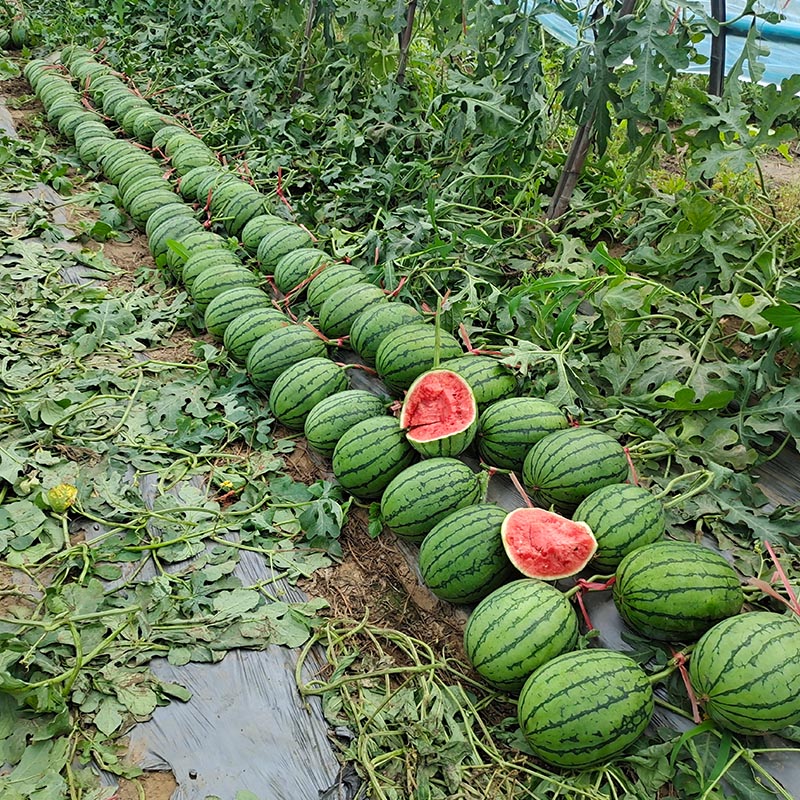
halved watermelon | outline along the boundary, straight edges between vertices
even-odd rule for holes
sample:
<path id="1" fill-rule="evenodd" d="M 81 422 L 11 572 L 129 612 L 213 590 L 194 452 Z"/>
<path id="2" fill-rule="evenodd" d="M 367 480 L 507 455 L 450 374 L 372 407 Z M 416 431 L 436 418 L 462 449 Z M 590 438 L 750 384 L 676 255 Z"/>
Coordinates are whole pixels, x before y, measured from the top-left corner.
<path id="1" fill-rule="evenodd" d="M 416 379 L 408 389 L 400 416 L 400 427 L 405 431 L 409 443 L 425 457 L 451 457 L 459 455 L 471 444 L 477 429 L 478 410 L 473 392 L 466 380 L 454 371 L 436 369 L 426 372 Z"/>
<path id="2" fill-rule="evenodd" d="M 597 542 L 590 528 L 586 523 L 572 521 L 556 513 L 542 509 L 525 507 L 513 510 L 506 517 L 500 528 L 503 544 L 510 561 L 524 575 L 546 581 L 556 580 L 574 575 L 582 570 L 589 563 L 597 548 Z"/>

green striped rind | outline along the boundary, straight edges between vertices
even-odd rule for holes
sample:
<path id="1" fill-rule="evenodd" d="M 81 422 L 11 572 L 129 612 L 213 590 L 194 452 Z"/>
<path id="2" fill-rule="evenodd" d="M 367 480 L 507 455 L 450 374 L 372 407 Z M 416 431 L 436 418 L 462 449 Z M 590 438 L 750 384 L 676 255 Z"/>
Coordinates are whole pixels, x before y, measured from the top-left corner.
<path id="1" fill-rule="evenodd" d="M 182 282 L 190 292 L 196 279 L 208 269 L 223 269 L 231 267 L 244 268 L 240 259 L 230 250 L 224 246 L 195 249 L 184 263 L 181 273 Z"/>
<path id="2" fill-rule="evenodd" d="M 194 217 L 194 213 L 193 209 L 179 200 L 176 195 L 175 201 L 159 208 L 151 214 L 145 226 L 145 232 L 148 238 L 152 235 L 156 228 L 160 226 L 165 220 L 180 216 Z"/>
<path id="3" fill-rule="evenodd" d="M 109 136 L 96 132 L 88 133 L 80 137 L 76 131 L 76 146 L 81 160 L 85 163 L 96 162 L 104 151 L 110 139 L 114 137 L 109 130 Z"/>
<path id="4" fill-rule="evenodd" d="M 406 431 L 407 438 L 412 447 L 424 457 L 452 457 L 460 455 L 472 444 L 477 428 L 477 406 L 471 388 L 465 378 L 448 370 L 439 370 L 426 371 L 412 383 L 406 394 L 400 416 L 400 424 Z M 452 409 L 457 399 L 457 392 L 452 392 L 453 386 L 458 386 L 469 405 L 469 422 L 461 429 L 432 439 L 422 440 L 415 436 L 415 431 L 411 428 L 410 409 L 414 406 L 415 396 L 418 391 L 423 392 L 422 405 L 416 408 L 422 410 L 422 417 L 431 420 L 430 406 L 425 410 L 425 402 L 431 395 L 431 391 L 435 392 L 437 401 L 443 393 L 450 399 Z M 449 383 L 452 391 L 448 394 L 441 390 Z"/>
<path id="5" fill-rule="evenodd" d="M 723 556 L 699 544 L 690 542 L 660 541 L 635 550 L 624 557 L 617 568 L 613 594 L 614 602 L 621 617 L 631 628 L 645 636 L 662 641 L 681 642 L 694 640 L 716 623 L 739 612 L 744 600 L 739 577 Z"/>
<path id="6" fill-rule="evenodd" d="M 350 332 L 350 346 L 367 364 L 374 364 L 376 352 L 383 339 L 394 330 L 401 326 L 409 323 L 422 321 L 420 314 L 413 307 L 397 302 L 370 306 L 362 311 L 354 320 Z"/>
<path id="7" fill-rule="evenodd" d="M 241 236 L 245 227 L 251 220 L 264 214 L 267 203 L 266 197 L 256 190 L 253 191 L 230 205 L 228 211 L 230 220 L 226 227 L 234 236 Z"/>
<path id="8" fill-rule="evenodd" d="M 466 355 L 440 364 L 441 368 L 450 370 L 462 376 L 470 384 L 477 403 L 482 407 L 517 394 L 517 378 L 511 369 L 490 356 L 472 355 Z"/>
<path id="9" fill-rule="evenodd" d="M 183 197 L 189 200 L 205 203 L 207 198 L 199 196 L 200 187 L 208 180 L 212 180 L 217 177 L 220 171 L 219 166 L 213 166 L 207 165 L 195 168 L 185 173 L 180 179 L 178 186 L 180 192 Z"/>
<path id="10" fill-rule="evenodd" d="M 199 145 L 185 146 L 178 149 L 171 158 L 171 164 L 173 168 L 178 175 L 183 175 L 195 168 L 203 166 L 214 166 L 219 164 L 213 151 L 204 145 Z"/>
<path id="11" fill-rule="evenodd" d="M 166 188 L 148 190 L 138 195 L 129 203 L 127 210 L 131 218 L 140 229 L 144 229 L 146 223 L 152 213 L 162 206 L 173 204 L 178 198 L 170 189 Z"/>
<path id="12" fill-rule="evenodd" d="M 541 665 L 575 647 L 579 636 L 578 620 L 569 600 L 556 588 L 542 581 L 526 578 L 514 581 L 493 591 L 476 606 L 469 618 L 464 633 L 465 652 L 476 671 L 490 684 L 505 691 L 518 692 L 530 674 Z"/>
<path id="13" fill-rule="evenodd" d="M 254 342 L 247 356 L 245 365 L 246 371 L 251 381 L 258 389 L 268 390 L 279 376 L 289 367 L 305 358 L 325 356 L 326 350 L 325 344 L 314 332 L 304 325 L 294 324 L 269 331 Z"/>
<path id="14" fill-rule="evenodd" d="M 330 262 L 331 257 L 320 249 L 310 248 L 299 248 L 289 252 L 280 258 L 275 266 L 273 275 L 276 286 L 284 294 L 298 286 L 323 265 Z"/>
<path id="15" fill-rule="evenodd" d="M 304 435 L 309 445 L 318 452 L 327 456 L 332 455 L 339 440 L 353 425 L 368 419 L 386 414 L 386 400 L 368 391 L 356 389 L 352 389 L 332 395 L 319 403 L 307 417 L 304 427 Z"/>
<path id="16" fill-rule="evenodd" d="M 391 481 L 416 460 L 416 452 L 409 446 L 396 418 L 385 415 L 368 418 L 355 424 L 341 436 L 334 450 L 332 461 L 333 472 L 340 484 L 351 494 L 360 499 L 378 498 Z"/>
<path id="17" fill-rule="evenodd" d="M 173 138 L 182 138 L 189 133 L 188 131 L 176 124 L 161 129 L 155 133 L 151 142 L 152 147 L 167 152 L 166 147 Z"/>
<path id="18" fill-rule="evenodd" d="M 434 326 L 423 323 L 411 323 L 397 328 L 383 339 L 376 353 L 375 365 L 379 375 L 390 390 L 397 393 L 408 388 L 419 375 L 433 368 L 436 349 L 436 332 Z M 442 329 L 439 333 L 439 362 L 458 357 L 464 353 L 456 338 Z"/>
<path id="19" fill-rule="evenodd" d="M 365 276 L 357 267 L 344 263 L 332 263 L 310 281 L 307 291 L 307 301 L 313 312 L 318 313 L 327 297 L 344 286 L 349 286 L 365 281 Z"/>
<path id="20" fill-rule="evenodd" d="M 607 485 L 624 482 L 628 475 L 628 463 L 623 447 L 609 435 L 595 429 L 578 427 L 554 432 L 544 437 L 531 448 L 523 463 L 523 482 L 537 505 L 546 508 L 553 506 L 562 513 L 571 511 L 592 492 Z"/>
<path id="21" fill-rule="evenodd" d="M 334 394 L 345 390 L 348 386 L 347 372 L 341 367 L 325 357 L 312 357 L 300 361 L 290 366 L 275 380 L 269 395 L 269 404 L 272 414 L 280 423 L 293 430 L 302 430 L 307 416 L 317 403 Z"/>
<path id="22" fill-rule="evenodd" d="M 420 545 L 419 566 L 423 581 L 437 597 L 452 603 L 473 603 L 479 601 L 518 574 L 506 556 L 499 530 L 507 512 L 495 505 L 485 503 L 465 507 L 450 514 L 435 526 Z"/>
<path id="23" fill-rule="evenodd" d="M 167 245 L 168 239 L 179 241 L 190 234 L 209 233 L 203 229 L 200 222 L 193 217 L 184 215 L 179 215 L 171 219 L 166 220 L 156 227 L 148 240 L 149 249 L 155 259 L 167 253 L 169 249 Z"/>
<path id="24" fill-rule="evenodd" d="M 235 319 L 250 310 L 271 307 L 271 299 L 264 291 L 253 287 L 236 287 L 216 296 L 208 305 L 204 314 L 204 322 L 208 332 L 217 337 L 222 338 L 229 324 Z"/>
<path id="25" fill-rule="evenodd" d="M 800 724 L 800 623 L 794 615 L 782 615 L 770 612 L 751 612 L 729 618 L 717 624 L 704 634 L 693 651 L 689 666 L 689 674 L 694 691 L 715 723 L 736 733 L 755 735 L 778 732 L 787 726 Z"/>
<path id="26" fill-rule="evenodd" d="M 231 266 L 218 269 L 214 267 L 209 268 L 199 275 L 193 282 L 190 293 L 195 303 L 203 312 L 214 298 L 232 288 L 247 286 L 253 287 L 258 286 L 261 279 L 257 274 L 241 266 Z"/>
<path id="27" fill-rule="evenodd" d="M 256 257 L 265 271 L 272 271 L 280 258 L 287 253 L 298 248 L 312 246 L 312 238 L 306 230 L 297 225 L 287 223 L 268 232 L 261 240 L 257 248 Z"/>
<path id="28" fill-rule="evenodd" d="M 231 357 L 238 362 L 244 363 L 254 343 L 260 338 L 270 332 L 289 325 L 290 321 L 286 315 L 276 309 L 269 307 L 252 309 L 241 314 L 231 321 L 225 330 L 223 340 L 224 345 Z"/>
<path id="29" fill-rule="evenodd" d="M 580 769 L 607 762 L 620 754 L 641 736 L 650 721 L 654 706 L 653 692 L 648 677 L 638 664 L 626 655 L 612 650 L 588 649 L 563 654 L 549 661 L 535 671 L 525 683 L 518 700 L 518 715 L 520 726 L 535 755 L 553 766 Z"/>
<path id="30" fill-rule="evenodd" d="M 589 525 L 599 544 L 592 561 L 596 568 L 595 572 L 613 572 L 629 552 L 660 540 L 664 535 L 666 523 L 663 504 L 646 489 L 630 484 L 614 484 L 598 489 L 581 502 L 572 517 L 574 521 L 582 521 Z"/>
<path id="31" fill-rule="evenodd" d="M 381 501 L 381 514 L 384 524 L 402 538 L 414 541 L 422 541 L 426 534 L 439 522 L 455 510 L 477 502 L 481 493 L 481 485 L 478 477 L 465 463 L 453 458 L 433 458 L 410 466 L 394 478 L 386 488 Z"/>
<path id="32" fill-rule="evenodd" d="M 567 417 L 557 406 L 539 399 L 527 397 L 511 397 L 494 402 L 483 411 L 479 420 L 477 438 L 478 449 L 482 460 L 493 466 L 520 472 L 530 448 L 549 434 L 568 427 Z"/>
<path id="33" fill-rule="evenodd" d="M 249 220 L 242 230 L 241 237 L 242 244 L 245 250 L 251 255 L 256 255 L 260 241 L 271 231 L 286 224 L 285 220 L 271 214 L 261 214 Z"/>
<path id="34" fill-rule="evenodd" d="M 180 245 L 191 256 L 203 250 L 225 250 L 225 240 L 217 234 L 201 228 L 174 238 L 174 242 Z M 182 278 L 183 267 L 188 258 L 184 258 L 184 253 L 176 247 L 170 245 L 170 237 L 167 237 L 165 258 L 167 267 L 170 272 Z M 155 231 L 161 231 L 160 225 Z"/>
<path id="35" fill-rule="evenodd" d="M 385 293 L 379 287 L 365 282 L 343 287 L 332 293 L 324 302 L 319 312 L 319 324 L 322 331 L 329 337 L 340 337 L 348 335 L 354 320 L 364 309 L 377 304 L 387 302 Z"/>

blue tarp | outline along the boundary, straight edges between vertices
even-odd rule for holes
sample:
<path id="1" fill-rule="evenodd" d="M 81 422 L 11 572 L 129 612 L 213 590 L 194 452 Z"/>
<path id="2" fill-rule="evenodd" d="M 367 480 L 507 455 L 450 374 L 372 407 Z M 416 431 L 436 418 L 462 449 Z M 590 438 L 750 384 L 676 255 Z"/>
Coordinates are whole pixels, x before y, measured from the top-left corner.
<path id="1" fill-rule="evenodd" d="M 755 10 L 759 13 L 776 11 L 785 18 L 776 24 L 757 21 L 761 44 L 770 50 L 761 63 L 766 67 L 760 82 L 778 84 L 785 79 L 800 73 L 800 0 L 767 0 L 756 4 Z M 726 63 L 725 68 L 726 75 L 741 54 L 752 20 L 752 15 L 738 20 L 746 5 L 740 0 L 729 0 L 727 7 Z M 546 30 L 563 42 L 572 45 L 578 41 L 577 29 L 557 13 L 540 15 L 538 19 Z M 697 45 L 698 51 L 708 59 L 710 53 L 711 35 Z M 707 60 L 704 64 L 692 64 L 688 72 L 708 73 L 709 64 Z"/>

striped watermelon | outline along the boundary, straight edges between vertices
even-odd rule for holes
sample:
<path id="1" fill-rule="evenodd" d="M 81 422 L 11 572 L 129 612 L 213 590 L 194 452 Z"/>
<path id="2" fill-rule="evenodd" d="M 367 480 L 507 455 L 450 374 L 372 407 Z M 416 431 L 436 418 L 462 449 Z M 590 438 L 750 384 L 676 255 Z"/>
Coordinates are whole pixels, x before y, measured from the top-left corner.
<path id="1" fill-rule="evenodd" d="M 190 293 L 196 305 L 204 312 L 206 308 L 213 299 L 227 290 L 237 287 L 256 287 L 260 282 L 261 278 L 255 273 L 241 266 L 231 266 L 217 269 L 213 267 L 204 271 L 194 281 L 191 287 Z"/>
<path id="2" fill-rule="evenodd" d="M 153 233 L 166 219 L 173 219 L 177 216 L 187 216 L 195 218 L 194 210 L 185 204 L 176 196 L 174 202 L 163 206 L 152 213 L 147 221 L 145 228 L 145 232 L 148 239 Z"/>
<path id="3" fill-rule="evenodd" d="M 410 445 L 425 457 L 442 456 L 457 456 L 464 452 L 472 442 L 477 426 L 477 405 L 470 386 L 464 378 L 452 371 L 439 369 L 425 372 L 411 384 L 404 400 L 400 416 L 400 426 L 404 429 Z"/>
<path id="4" fill-rule="evenodd" d="M 257 248 L 256 257 L 266 272 L 272 271 L 281 257 L 295 249 L 314 246 L 311 235 L 303 228 L 298 225 L 287 223 L 268 232 L 261 240 Z"/>
<path id="5" fill-rule="evenodd" d="M 419 554 L 419 567 L 423 581 L 438 598 L 457 604 L 477 602 L 518 574 L 506 556 L 499 530 L 506 516 L 505 510 L 493 504 L 483 503 L 464 507 L 448 515 L 433 528 L 421 544 Z"/>
<path id="6" fill-rule="evenodd" d="M 732 617 L 716 624 L 702 636 L 691 655 L 689 673 L 692 686 L 710 718 L 718 725 L 739 734 L 758 735 L 777 732 L 789 726 L 800 724 L 800 622 L 794 614 L 785 615 L 769 612 L 751 612 Z"/>
<path id="7" fill-rule="evenodd" d="M 566 653 L 551 660 L 536 670 L 524 684 L 518 700 L 519 723 L 529 745 L 537 757 L 556 767 L 581 769 L 606 762 L 619 755 L 643 734 L 652 716 L 654 705 L 653 691 L 647 675 L 633 659 L 614 650 L 589 649 Z"/>
<path id="8" fill-rule="evenodd" d="M 193 168 L 180 177 L 178 187 L 182 196 L 188 200 L 206 203 L 207 196 L 199 196 L 200 188 L 206 181 L 216 179 L 219 175 L 221 171 L 219 165 L 214 166 L 206 165 Z"/>
<path id="9" fill-rule="evenodd" d="M 225 330 L 223 338 L 224 346 L 232 358 L 238 362 L 244 363 L 254 343 L 265 334 L 290 324 L 289 318 L 283 313 L 272 307 L 252 309 L 241 314 L 231 321 Z"/>
<path id="10" fill-rule="evenodd" d="M 249 220 L 242 230 L 241 235 L 242 246 L 249 254 L 254 256 L 257 252 L 258 246 L 261 240 L 270 232 L 276 228 L 286 224 L 286 221 L 272 214 L 265 213 L 257 216 Z"/>
<path id="11" fill-rule="evenodd" d="M 523 464 L 523 483 L 531 493 L 535 503 L 545 508 L 552 506 L 563 512 L 571 511 L 592 492 L 606 485 L 624 482 L 628 475 L 628 463 L 624 449 L 614 438 L 596 429 L 577 427 L 549 433 L 531 448 Z"/>
<path id="12" fill-rule="evenodd" d="M 417 457 L 415 452 L 407 442 L 397 420 L 384 414 L 366 419 L 353 425 L 340 438 L 334 450 L 332 461 L 333 473 L 344 489 L 357 498 L 362 500 L 378 498 L 391 481 L 411 464 Z"/>
<path id="13" fill-rule="evenodd" d="M 621 617 L 634 630 L 647 637 L 667 642 L 682 642 L 694 640 L 716 623 L 739 612 L 745 600 L 738 575 L 722 555 L 696 543 L 664 540 L 636 549 L 623 558 L 617 569 L 613 593 L 614 602 Z"/>
<path id="14" fill-rule="evenodd" d="M 367 364 L 374 364 L 376 352 L 381 342 L 386 335 L 402 325 L 422 321 L 420 314 L 413 307 L 397 302 L 391 302 L 384 304 L 372 305 L 363 310 L 354 320 L 350 332 L 350 346 Z"/>
<path id="15" fill-rule="evenodd" d="M 210 269 L 218 270 L 230 268 L 244 268 L 242 262 L 232 251 L 225 247 L 223 241 L 223 246 L 194 249 L 188 259 L 184 262 L 181 273 L 182 282 L 190 293 L 196 279 L 205 272 Z"/>
<path id="16" fill-rule="evenodd" d="M 253 343 L 247 356 L 245 365 L 248 376 L 256 388 L 263 390 L 269 390 L 274 382 L 287 368 L 304 359 L 312 357 L 323 357 L 327 351 L 324 343 L 307 325 L 293 324 L 270 331 L 259 338 Z"/>
<path id="17" fill-rule="evenodd" d="M 226 240 L 218 235 L 201 227 L 199 230 L 173 237 L 166 237 L 166 266 L 170 272 L 182 278 L 183 268 L 186 260 L 182 251 L 169 243 L 171 239 L 189 253 L 189 257 L 203 250 L 226 250 Z M 154 237 L 162 230 L 160 225 L 154 232 Z"/>
<path id="18" fill-rule="evenodd" d="M 229 203 L 225 210 L 228 220 L 225 224 L 226 229 L 234 236 L 240 236 L 249 221 L 264 214 L 267 206 L 267 198 L 254 188 L 250 192 L 242 194 Z"/>
<path id="19" fill-rule="evenodd" d="M 476 438 L 481 459 L 489 465 L 521 473 L 526 456 L 531 447 L 550 433 L 567 428 L 568 424 L 566 416 L 557 406 L 539 399 L 528 397 L 512 397 L 496 401 L 485 409 L 480 416 Z"/>
<path id="20" fill-rule="evenodd" d="M 437 339 L 435 326 L 423 323 L 411 323 L 397 328 L 385 337 L 377 350 L 375 364 L 378 374 L 391 391 L 399 393 L 408 388 L 419 375 L 435 367 L 434 361 L 437 351 Z M 461 346 L 455 338 L 444 330 L 439 330 L 438 353 L 440 361 L 451 359 L 463 354 Z"/>
<path id="21" fill-rule="evenodd" d="M 178 149 L 171 158 L 171 164 L 173 168 L 178 175 L 185 175 L 192 169 L 203 166 L 215 166 L 219 163 L 213 151 L 209 148 L 202 144 L 185 146 Z"/>
<path id="22" fill-rule="evenodd" d="M 378 304 L 387 303 L 386 296 L 382 289 L 370 283 L 363 282 L 341 288 L 331 294 L 324 302 L 319 312 L 319 325 L 325 335 L 333 338 L 347 336 L 355 318 L 366 308 Z"/>
<path id="23" fill-rule="evenodd" d="M 110 140 L 114 138 L 109 130 L 108 135 L 97 132 L 88 132 L 82 133 L 76 130 L 76 145 L 81 161 L 87 164 L 98 161 Z"/>
<path id="24" fill-rule="evenodd" d="M 353 389 L 338 393 L 320 402 L 311 412 L 307 418 L 304 427 L 304 435 L 309 445 L 318 452 L 327 456 L 332 456 L 338 441 L 354 425 L 365 420 L 386 414 L 386 399 L 364 390 Z"/>
<path id="25" fill-rule="evenodd" d="M 140 229 L 144 229 L 145 225 L 147 221 L 154 211 L 163 206 L 168 206 L 174 203 L 178 200 L 177 196 L 168 188 L 158 188 L 146 191 L 136 196 L 130 203 L 127 208 L 128 213 L 133 221 Z"/>
<path id="26" fill-rule="evenodd" d="M 331 261 L 331 256 L 319 249 L 307 247 L 293 250 L 281 257 L 276 264 L 273 275 L 276 286 L 284 295 L 299 285 L 313 273 Z"/>
<path id="27" fill-rule="evenodd" d="M 476 606 L 469 618 L 464 633 L 464 649 L 475 670 L 492 685 L 505 691 L 518 692 L 534 669 L 577 646 L 579 632 L 578 619 L 568 599 L 554 587 L 542 581 L 525 578 L 513 581 L 493 591 Z"/>
<path id="28" fill-rule="evenodd" d="M 269 407 L 275 419 L 288 428 L 295 430 L 302 430 L 307 416 L 317 403 L 334 394 L 344 390 L 349 386 L 346 370 L 326 357 L 311 357 L 295 363 L 282 372 L 276 379 L 269 393 Z"/>
<path id="29" fill-rule="evenodd" d="M 183 129 L 178 129 L 176 132 L 168 136 L 162 148 L 168 157 L 172 157 L 183 147 L 205 146 L 201 138 Z"/>
<path id="30" fill-rule="evenodd" d="M 166 153 L 166 147 L 173 137 L 178 138 L 183 138 L 188 132 L 182 127 L 176 124 L 161 129 L 154 134 L 150 145 L 155 149 L 162 151 Z"/>
<path id="31" fill-rule="evenodd" d="M 310 282 L 307 291 L 307 301 L 312 310 L 318 314 L 324 302 L 330 294 L 343 287 L 356 284 L 365 281 L 365 276 L 357 267 L 344 263 L 334 263 L 329 265 Z"/>
<path id="32" fill-rule="evenodd" d="M 170 240 L 181 241 L 190 235 L 205 234 L 214 235 L 205 231 L 201 223 L 192 216 L 178 215 L 171 219 L 164 220 L 160 225 L 156 226 L 148 240 L 149 249 L 154 258 L 166 255 L 170 249 L 167 243 Z"/>
<path id="33" fill-rule="evenodd" d="M 155 178 L 161 180 L 160 184 L 153 185 L 170 188 L 170 184 L 163 179 L 164 172 L 157 164 L 149 164 L 147 165 L 135 165 L 130 168 L 121 175 L 117 183 L 117 187 L 124 204 L 131 187 L 146 178 Z M 127 199 L 129 201 L 133 195 L 129 195 Z"/>
<path id="34" fill-rule="evenodd" d="M 624 556 L 636 549 L 660 540 L 664 536 L 666 521 L 662 503 L 647 490 L 638 486 L 627 484 L 614 484 L 601 488 L 589 495 L 575 511 L 571 519 L 588 523 L 599 545 L 592 560 L 598 571 L 614 572 Z"/>
<path id="35" fill-rule="evenodd" d="M 253 287 L 244 286 L 230 289 L 216 296 L 206 307 L 204 315 L 204 323 L 209 333 L 218 338 L 222 338 L 229 324 L 235 319 L 247 311 L 260 308 L 272 308 L 270 296 L 260 289 Z"/>
<path id="36" fill-rule="evenodd" d="M 469 354 L 455 359 L 448 360 L 440 364 L 441 368 L 453 371 L 465 378 L 472 389 L 479 407 L 483 407 L 502 399 L 512 397 L 517 394 L 517 378 L 513 371 L 493 357 Z"/>
<path id="37" fill-rule="evenodd" d="M 432 458 L 410 466 L 394 478 L 386 488 L 381 501 L 381 514 L 384 524 L 402 538 L 412 541 L 422 541 L 426 534 L 447 515 L 460 508 L 477 502 L 482 492 L 480 479 L 465 463 L 453 458 Z"/>

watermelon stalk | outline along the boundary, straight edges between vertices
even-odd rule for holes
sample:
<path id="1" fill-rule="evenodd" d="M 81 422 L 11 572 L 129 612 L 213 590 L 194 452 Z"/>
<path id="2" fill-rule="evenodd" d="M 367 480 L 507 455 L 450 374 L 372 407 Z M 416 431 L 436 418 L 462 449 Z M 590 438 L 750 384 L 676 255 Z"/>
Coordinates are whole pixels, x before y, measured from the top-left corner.
<path id="1" fill-rule="evenodd" d="M 714 476 L 711 471 L 704 469 L 700 469 L 675 477 L 665 486 L 663 490 L 654 496 L 659 500 L 673 492 L 674 487 L 690 478 L 694 478 L 688 490 L 676 496 L 663 504 L 665 508 L 670 508 L 704 491 L 713 483 Z"/>

